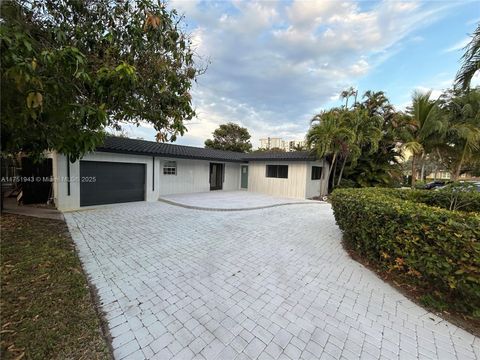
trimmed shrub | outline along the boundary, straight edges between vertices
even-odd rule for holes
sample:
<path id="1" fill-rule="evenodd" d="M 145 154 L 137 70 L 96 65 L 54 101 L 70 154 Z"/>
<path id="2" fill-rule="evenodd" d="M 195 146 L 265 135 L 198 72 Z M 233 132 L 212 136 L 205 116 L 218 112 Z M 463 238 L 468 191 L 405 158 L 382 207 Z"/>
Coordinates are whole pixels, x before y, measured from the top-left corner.
<path id="1" fill-rule="evenodd" d="M 449 189 L 444 189 L 436 191 L 432 190 L 390 189 L 372 188 L 370 190 L 396 197 L 400 199 L 423 203 L 428 205 L 450 210 L 454 201 L 455 203 L 454 210 L 473 212 L 480 212 L 480 192 L 472 191 L 457 191 Z"/>
<path id="2" fill-rule="evenodd" d="M 452 211 L 411 201 L 420 198 L 424 201 L 441 202 L 434 196 L 422 198 L 423 194 L 408 190 L 378 189 L 339 189 L 334 191 L 331 197 L 335 218 L 339 226 L 344 233 L 347 246 L 384 271 L 394 272 L 403 276 L 411 282 L 433 293 L 429 294 L 441 300 L 447 300 L 454 309 L 480 317 L 480 214 L 473 212 Z"/>

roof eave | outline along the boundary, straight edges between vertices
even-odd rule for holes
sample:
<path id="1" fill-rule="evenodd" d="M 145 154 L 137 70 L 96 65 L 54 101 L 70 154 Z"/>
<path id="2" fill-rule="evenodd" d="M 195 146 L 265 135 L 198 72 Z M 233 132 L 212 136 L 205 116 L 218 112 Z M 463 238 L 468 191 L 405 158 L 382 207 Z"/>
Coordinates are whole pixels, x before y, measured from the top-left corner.
<path id="1" fill-rule="evenodd" d="M 125 154 L 157 157 L 170 158 L 190 159 L 211 161 L 230 162 L 241 163 L 245 163 L 249 160 L 241 159 L 231 159 L 208 157 L 201 157 L 184 155 L 166 154 L 162 154 L 149 152 L 135 151 L 131 150 L 111 149 L 98 148 L 94 151 L 99 152 Z"/>
<path id="2" fill-rule="evenodd" d="M 287 159 L 283 158 L 284 159 L 274 158 L 258 158 L 248 159 L 247 157 L 246 161 L 269 161 L 281 161 L 288 162 L 307 161 L 314 161 L 317 159 L 307 158 L 300 158 L 294 159 L 296 158 L 291 159 Z"/>

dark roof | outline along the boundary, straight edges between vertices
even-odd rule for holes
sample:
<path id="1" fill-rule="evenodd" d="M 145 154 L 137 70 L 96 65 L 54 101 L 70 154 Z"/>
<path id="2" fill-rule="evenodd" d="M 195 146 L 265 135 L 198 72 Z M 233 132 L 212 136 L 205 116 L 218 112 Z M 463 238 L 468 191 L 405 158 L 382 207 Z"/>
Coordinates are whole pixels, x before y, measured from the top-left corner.
<path id="1" fill-rule="evenodd" d="M 103 145 L 97 147 L 96 151 L 135 154 L 141 155 L 160 156 L 176 158 L 200 159 L 207 160 L 217 160 L 237 162 L 243 162 L 242 153 L 211 149 L 202 148 L 164 143 L 119 137 L 107 136 Z"/>
<path id="2" fill-rule="evenodd" d="M 303 151 L 281 152 L 280 151 L 274 152 L 265 152 L 257 152 L 245 154 L 243 155 L 243 159 L 247 161 L 315 161 L 315 155 L 307 151 Z"/>
<path id="3" fill-rule="evenodd" d="M 307 152 L 261 152 L 245 154 L 236 152 L 194 147 L 149 141 L 119 137 L 107 136 L 103 144 L 97 147 L 95 151 L 142 155 L 192 159 L 225 161 L 230 162 L 242 162 L 260 160 L 290 161 L 312 160 L 316 159 Z"/>

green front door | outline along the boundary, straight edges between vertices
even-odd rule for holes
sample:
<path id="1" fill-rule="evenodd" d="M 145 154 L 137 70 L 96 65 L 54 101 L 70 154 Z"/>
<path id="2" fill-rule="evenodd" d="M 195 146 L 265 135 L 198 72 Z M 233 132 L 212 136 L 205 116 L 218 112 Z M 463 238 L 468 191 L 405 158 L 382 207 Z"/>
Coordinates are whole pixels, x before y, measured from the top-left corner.
<path id="1" fill-rule="evenodd" d="M 241 168 L 241 188 L 246 189 L 248 188 L 248 166 L 246 165 L 242 165 Z"/>

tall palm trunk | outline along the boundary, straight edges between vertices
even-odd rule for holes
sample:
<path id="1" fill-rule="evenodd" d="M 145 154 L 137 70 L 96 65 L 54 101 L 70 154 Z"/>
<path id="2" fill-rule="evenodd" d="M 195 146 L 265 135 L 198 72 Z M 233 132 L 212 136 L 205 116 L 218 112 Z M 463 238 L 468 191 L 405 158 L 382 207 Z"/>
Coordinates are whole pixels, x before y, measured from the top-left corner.
<path id="1" fill-rule="evenodd" d="M 331 174 L 330 172 L 331 182 L 331 189 L 333 190 L 335 183 L 335 177 L 337 161 L 336 160 L 337 155 L 335 152 L 332 159 L 332 163 L 330 168 Z"/>
<path id="2" fill-rule="evenodd" d="M 438 161 L 442 162 L 442 157 L 439 149 L 437 146 L 436 151 L 438 158 L 438 160 L 435 164 L 435 171 L 434 180 L 437 180 L 438 166 Z"/>
<path id="3" fill-rule="evenodd" d="M 337 186 L 339 186 L 341 182 L 344 169 L 346 164 L 347 158 L 347 156 L 345 156 L 343 160 L 339 176 L 337 183 Z"/>
<path id="4" fill-rule="evenodd" d="M 413 189 L 415 188 L 416 176 L 416 155 L 412 155 L 412 167 L 411 184 L 411 188 Z"/>
<path id="5" fill-rule="evenodd" d="M 420 159 L 419 159 L 421 163 L 420 172 L 420 181 L 422 181 L 424 180 L 425 172 L 425 153 L 422 153 Z"/>
<path id="6" fill-rule="evenodd" d="M 455 182 L 460 177 L 461 169 L 462 166 L 464 161 L 467 150 L 467 144 L 465 144 L 460 161 L 457 166 L 455 171 L 454 178 Z"/>

